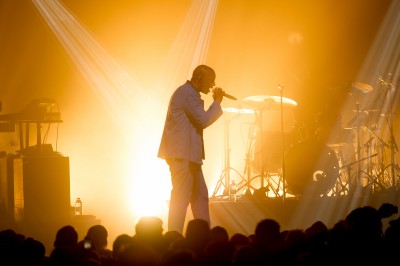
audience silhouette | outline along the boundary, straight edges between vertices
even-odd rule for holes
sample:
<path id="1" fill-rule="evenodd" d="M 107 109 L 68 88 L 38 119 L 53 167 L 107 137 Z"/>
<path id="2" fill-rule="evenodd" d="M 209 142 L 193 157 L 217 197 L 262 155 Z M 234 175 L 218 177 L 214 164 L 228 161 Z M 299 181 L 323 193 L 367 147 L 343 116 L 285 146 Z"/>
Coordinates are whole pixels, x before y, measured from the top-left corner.
<path id="1" fill-rule="evenodd" d="M 328 228 L 322 221 L 316 221 L 307 228 L 295 228 L 288 230 L 281 230 L 281 226 L 275 219 L 265 218 L 258 222 L 253 234 L 247 235 L 237 232 L 230 237 L 226 228 L 218 225 L 211 228 L 207 221 L 200 219 L 189 220 L 185 234 L 174 231 L 164 232 L 162 219 L 152 216 L 142 217 L 135 226 L 135 234 L 131 236 L 123 233 L 117 236 L 112 245 L 112 249 L 108 249 L 108 231 L 103 225 L 92 225 L 80 242 L 77 231 L 70 225 L 63 226 L 57 231 L 54 241 L 54 247 L 49 256 L 46 256 L 45 247 L 39 240 L 19 234 L 11 229 L 0 231 L 0 265 L 75 266 L 185 266 L 194 266 L 209 265 L 214 266 L 271 265 L 276 264 L 283 265 L 290 264 L 294 265 L 349 264 L 375 263 L 384 264 L 395 260 L 400 246 L 400 218 L 389 221 L 389 226 L 384 231 L 382 219 L 390 217 L 397 212 L 397 207 L 385 202 L 379 209 L 370 206 L 358 207 L 336 222 L 332 228 Z"/>

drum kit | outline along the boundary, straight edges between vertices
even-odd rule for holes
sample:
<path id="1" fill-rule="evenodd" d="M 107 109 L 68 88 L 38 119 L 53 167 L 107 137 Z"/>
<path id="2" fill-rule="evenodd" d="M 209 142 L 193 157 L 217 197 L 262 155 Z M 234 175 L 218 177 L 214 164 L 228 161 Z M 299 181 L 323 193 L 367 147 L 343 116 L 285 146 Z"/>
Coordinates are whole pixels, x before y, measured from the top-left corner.
<path id="1" fill-rule="evenodd" d="M 393 129 L 394 107 L 394 97 L 395 87 L 391 81 L 386 81 L 379 77 L 380 88 L 379 89 L 380 97 L 374 96 L 374 108 L 361 108 L 361 103 L 355 100 L 353 112 L 355 114 L 348 124 L 348 128 L 355 130 L 356 154 L 356 160 L 342 167 L 347 167 L 356 166 L 357 170 L 351 175 L 349 175 L 349 188 L 352 192 L 359 191 L 366 191 L 369 193 L 382 193 L 398 187 L 398 178 L 399 168 L 394 159 L 394 154 L 398 151 Z M 353 88 L 364 94 L 372 91 L 373 87 L 367 84 L 357 83 L 353 83 Z M 389 152 L 390 160 L 386 159 Z"/>
<path id="2" fill-rule="evenodd" d="M 345 161 L 342 156 L 341 143 L 327 143 L 325 138 L 318 138 L 318 127 L 308 128 L 305 133 L 293 126 L 292 110 L 298 105 L 296 101 L 282 96 L 256 95 L 242 99 L 240 108 L 233 107 L 223 108 L 224 112 L 255 116 L 255 121 L 251 126 L 251 135 L 247 148 L 244 174 L 240 175 L 235 169 L 241 180 L 235 182 L 235 192 L 242 195 L 255 194 L 257 190 L 263 190 L 266 194 L 284 198 L 288 196 L 296 197 L 307 194 L 319 197 L 325 195 L 341 196 L 350 193 L 351 174 L 350 170 L 353 166 L 357 166 L 354 179 L 359 180 L 359 176 L 362 171 L 361 165 L 364 160 L 369 160 L 378 155 L 371 153 L 362 159 L 361 151 L 368 142 L 362 143 L 359 131 L 361 127 L 360 123 L 353 127 L 340 129 L 345 133 L 335 134 L 350 136 L 342 142 L 348 142 L 352 148 L 356 139 L 355 149 L 351 148 L 354 153 L 353 161 Z M 225 152 L 225 168 L 219 180 L 213 195 L 214 198 L 224 185 L 223 196 L 230 196 L 230 186 L 231 182 L 229 172 L 231 170 L 229 156 L 230 151 L 229 144 L 229 137 L 227 137 L 228 143 L 224 143 L 229 146 Z M 354 88 L 362 93 L 370 93 L 374 88 L 367 84 L 356 82 L 352 84 Z M 380 137 L 375 134 L 371 138 L 377 139 L 387 147 L 390 147 Z M 358 120 L 361 113 L 358 109 L 356 115 Z M 371 178 L 373 183 L 378 183 L 377 178 Z M 224 133 L 229 136 L 229 128 Z M 394 165 L 393 158 L 391 164 L 392 170 Z M 384 166 L 385 170 L 390 170 L 388 166 Z"/>

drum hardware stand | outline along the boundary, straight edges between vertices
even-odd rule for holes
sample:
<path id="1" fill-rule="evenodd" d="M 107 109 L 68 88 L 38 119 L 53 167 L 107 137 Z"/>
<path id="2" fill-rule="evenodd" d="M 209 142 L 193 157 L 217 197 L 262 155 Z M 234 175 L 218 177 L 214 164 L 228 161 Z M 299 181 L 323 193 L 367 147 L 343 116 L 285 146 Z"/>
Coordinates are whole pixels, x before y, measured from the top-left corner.
<path id="1" fill-rule="evenodd" d="M 259 160 L 260 174 L 260 191 L 267 191 L 269 188 L 268 189 L 269 183 L 265 188 L 264 183 L 264 174 L 265 170 L 264 165 L 264 158 L 263 139 L 263 129 L 262 125 L 263 121 L 262 116 L 265 109 L 266 108 L 260 108 L 256 111 L 255 115 L 256 114 L 258 122 L 258 126 L 260 134 L 260 140 L 259 138 L 260 144 L 260 156 Z M 249 181 L 249 186 L 250 184 L 250 179 Z"/>
<path id="2" fill-rule="evenodd" d="M 397 82 L 396 86 L 391 83 L 393 82 L 387 82 L 380 79 L 381 83 L 387 87 L 387 97 L 389 97 L 389 107 L 391 108 L 389 112 L 385 116 L 390 133 L 390 138 L 389 143 L 390 141 L 391 158 L 391 162 L 390 167 L 391 165 L 392 184 L 392 188 L 396 190 L 396 182 L 395 167 L 398 168 L 398 167 L 394 162 L 394 154 L 398 151 L 398 147 L 393 133 L 393 103 L 394 99 L 393 95 L 398 87 L 399 87 L 400 80 L 400 76 L 397 77 Z"/>
<path id="3" fill-rule="evenodd" d="M 360 168 L 361 162 L 368 160 L 378 155 L 377 153 L 376 153 L 355 161 L 347 164 L 340 167 L 339 171 L 343 169 L 345 169 L 347 170 L 347 174 L 349 178 L 349 187 L 348 191 L 350 192 L 354 192 L 351 187 L 352 186 L 351 181 L 351 166 L 355 164 L 357 164 L 357 169 Z M 361 171 L 357 171 L 356 174 L 356 178 L 359 178 Z M 356 188 L 361 188 L 361 184 L 359 183 L 353 185 L 359 186 Z M 356 181 L 359 182 L 359 180 Z"/>
<path id="4" fill-rule="evenodd" d="M 395 189 L 397 188 L 396 180 L 395 167 L 398 171 L 399 169 L 397 168 L 399 168 L 397 164 L 395 164 L 394 160 L 394 156 L 397 151 L 398 151 L 398 147 L 393 133 L 393 116 L 394 115 L 390 114 L 386 116 L 386 117 L 390 133 L 390 148 L 391 154 L 390 152 L 391 158 L 391 163 L 390 163 L 392 179 L 392 188 Z M 387 117 L 389 116 L 392 118 L 388 119 Z"/>
<path id="5" fill-rule="evenodd" d="M 276 186 L 271 185 L 271 182 L 269 182 L 268 186 L 273 192 L 275 196 L 276 197 L 280 197 L 279 193 L 280 187 L 281 189 L 282 177 L 282 173 L 278 173 L 278 181 L 276 182 L 274 181 L 276 185 Z M 271 178 L 270 176 L 268 180 L 271 180 Z M 283 191 L 283 188 L 282 189 Z"/>
<path id="6" fill-rule="evenodd" d="M 380 186 L 383 189 L 392 187 L 392 189 L 396 190 L 398 185 L 396 181 L 396 171 L 398 172 L 399 171 L 399 167 L 394 161 L 394 155 L 398 150 L 398 149 L 393 133 L 392 123 L 392 119 L 387 118 L 392 114 L 388 114 L 383 116 L 387 117 L 386 118 L 390 133 L 389 140 L 389 144 L 388 144 L 382 140 L 381 141 L 381 149 L 382 157 L 384 154 L 384 148 L 389 148 L 390 150 L 390 164 L 386 165 L 386 160 L 384 157 L 381 161 L 381 167 L 380 172 L 377 177 L 382 176 L 384 177 L 380 178 L 387 182 Z M 385 179 L 385 178 L 385 174 L 387 174 L 389 178 Z M 390 169 L 390 174 L 388 174 L 387 169 Z"/>
<path id="7" fill-rule="evenodd" d="M 277 107 L 280 109 L 281 115 L 281 136 L 277 135 L 282 138 L 282 150 L 284 149 L 283 140 L 284 137 L 283 132 L 283 110 L 284 104 L 288 106 L 295 106 L 298 104 L 294 101 L 286 98 L 284 102 L 283 91 L 283 87 L 279 85 L 279 89 L 282 91 L 280 96 L 262 96 L 264 95 L 246 97 L 243 101 L 248 103 L 253 106 L 256 106 L 256 110 L 255 114 L 258 115 L 259 121 L 259 129 L 261 133 L 259 138 L 256 140 L 260 140 L 261 144 L 260 155 L 257 159 L 259 161 L 260 169 L 260 180 L 261 185 L 260 192 L 265 192 L 266 188 L 271 187 L 271 173 L 269 168 L 272 168 L 272 162 L 268 161 L 264 164 L 265 153 L 263 152 L 267 149 L 263 149 L 263 127 L 262 122 L 263 111 Z M 268 186 L 264 187 L 264 179 L 265 175 L 267 176 Z M 280 189 L 278 189 L 278 193 L 274 191 L 277 196 L 279 196 Z M 284 198 L 286 192 L 285 183 L 284 188 Z M 278 174 L 279 179 L 284 176 Z M 282 158 L 286 155 L 282 152 Z M 279 183 L 282 181 L 280 180 L 274 183 Z M 278 101 L 281 104 L 278 107 Z M 279 147 L 279 139 L 278 141 L 278 149 Z M 268 155 L 267 159 L 271 159 Z M 258 155 L 258 148 L 256 152 Z M 282 172 L 285 172 L 284 168 Z M 252 180 L 256 179 L 254 177 Z M 276 144 L 276 142 L 273 143 Z"/>
<path id="8" fill-rule="evenodd" d="M 347 179 L 347 183 L 344 185 L 342 185 L 342 188 L 344 188 L 344 191 L 348 193 L 346 193 L 347 195 L 350 191 L 350 187 L 351 171 L 351 165 L 349 164 L 345 165 L 344 165 L 339 168 L 339 175 L 341 171 L 341 170 L 345 169 L 346 171 Z M 349 188 L 346 187 L 348 186 Z"/>
<path id="9" fill-rule="evenodd" d="M 254 123 L 256 126 L 252 127 L 249 133 L 250 142 L 246 156 L 246 163 L 244 172 L 242 176 L 247 176 L 247 182 L 242 183 L 238 186 L 238 190 L 245 190 L 248 197 L 252 195 L 251 189 L 253 190 L 253 194 L 261 198 L 268 197 L 267 193 L 272 189 L 276 197 L 280 194 L 271 186 L 270 179 L 271 177 L 268 168 L 269 168 L 268 163 L 264 166 L 264 161 L 265 155 L 263 147 L 263 134 L 259 133 L 260 150 L 260 156 L 258 159 L 258 163 L 260 171 L 260 175 L 252 177 L 252 171 L 251 166 L 252 160 L 251 155 L 254 150 L 253 142 L 254 136 L 254 128 L 258 127 L 259 131 L 262 132 L 262 113 L 264 109 L 258 107 L 258 111 L 255 113 L 257 117 Z M 251 184 L 255 179 L 259 179 L 260 183 L 260 188 L 258 189 Z M 265 180 L 267 183 L 265 186 Z"/>
<path id="10" fill-rule="evenodd" d="M 221 188 L 222 185 L 224 187 L 222 196 L 228 196 L 230 200 L 232 195 L 231 187 L 231 183 L 230 172 L 232 170 L 238 174 L 243 181 L 243 178 L 238 171 L 231 167 L 230 164 L 230 148 L 229 141 L 230 143 L 229 136 L 229 125 L 231 121 L 239 115 L 238 113 L 237 115 L 228 120 L 229 119 L 224 119 L 224 133 L 225 137 L 224 144 L 224 169 L 221 174 L 218 181 L 212 196 L 212 198 L 216 197 L 218 192 Z M 238 190 L 234 192 L 237 193 Z M 241 180 L 240 183 L 242 182 Z"/>
<path id="11" fill-rule="evenodd" d="M 339 168 L 339 172 L 338 179 L 336 183 L 335 187 L 333 190 L 333 194 L 334 196 L 347 195 L 349 191 L 349 189 L 345 186 L 348 184 L 344 183 L 343 184 L 342 175 L 342 170 L 344 169 L 348 170 L 344 173 L 349 177 L 350 173 L 350 167 L 343 167 L 343 157 L 344 159 L 342 148 L 339 144 L 339 149 L 335 150 L 334 150 L 337 156 L 340 167 Z"/>
<path id="12" fill-rule="evenodd" d="M 356 161 L 352 163 L 348 164 L 342 167 L 348 167 L 354 164 L 356 164 L 357 168 L 357 170 L 355 174 L 355 181 L 352 180 L 350 173 L 349 174 L 349 188 L 350 192 L 354 192 L 358 191 L 362 188 L 361 179 L 361 162 L 370 158 L 368 156 L 365 158 L 361 158 L 361 136 L 360 132 L 361 128 L 361 116 L 360 105 L 358 101 L 356 99 L 355 104 L 355 108 L 356 115 L 355 117 L 356 123 L 355 127 L 356 131 L 355 135 L 356 137 Z"/>
<path id="13" fill-rule="evenodd" d="M 284 87 L 282 85 L 278 85 L 278 88 L 280 92 L 280 104 L 281 124 L 281 142 L 282 148 L 281 146 L 282 152 L 282 177 L 281 175 L 282 181 L 282 187 L 283 195 L 282 193 L 283 206 L 285 206 L 286 192 L 286 186 L 285 181 L 286 183 L 285 176 L 285 163 L 284 138 L 284 128 L 283 109 L 283 91 Z"/>
<path id="14" fill-rule="evenodd" d="M 384 177 L 386 170 L 385 163 L 386 159 L 382 157 L 380 161 L 380 168 L 378 174 L 374 175 L 372 167 L 371 168 L 372 162 L 370 157 L 368 160 L 368 174 L 369 178 L 371 178 L 366 186 L 366 187 L 370 186 L 375 185 L 379 186 L 381 189 L 385 189 L 385 182 Z M 368 145 L 369 156 L 371 154 L 370 150 L 371 150 L 370 142 L 375 138 L 379 140 L 380 145 L 379 145 L 382 156 L 384 155 L 384 151 L 385 147 L 389 149 L 389 146 L 383 139 L 370 129 L 370 128 L 366 127 L 367 130 L 373 135 L 368 142 L 363 145 Z M 379 162 L 379 155 L 378 157 L 378 164 Z M 373 188 L 373 193 L 375 190 L 373 186 Z M 378 156 L 378 153 L 374 154 Z"/>
<path id="15" fill-rule="evenodd" d="M 356 108 L 356 115 L 357 119 L 356 128 L 357 150 L 357 157 L 356 155 L 357 161 L 357 167 L 356 178 L 355 187 L 357 188 L 361 188 L 360 176 L 361 168 L 361 151 L 360 132 L 361 125 L 360 122 L 360 105 L 358 101 L 357 100 L 355 104 Z"/>
<path id="16" fill-rule="evenodd" d="M 279 177 L 278 186 L 276 191 L 273 187 L 272 189 L 275 195 L 275 196 L 279 197 L 279 184 L 282 179 L 282 189 L 283 193 L 282 195 L 283 205 L 285 205 L 286 194 L 285 173 L 285 166 L 284 155 L 285 157 L 284 148 L 284 130 L 283 107 L 283 86 L 278 84 L 278 88 L 280 91 L 280 115 L 281 115 L 280 119 L 281 125 L 280 124 L 281 132 L 281 138 L 282 160 L 282 171 Z M 260 160 L 260 171 L 261 189 L 266 192 L 268 192 L 272 186 L 270 184 L 270 178 L 268 168 L 270 167 L 264 167 L 263 159 L 265 155 L 263 150 L 263 139 L 262 134 L 263 136 L 262 124 L 263 120 L 262 119 L 262 112 L 264 111 L 263 109 L 259 111 L 259 120 L 260 140 L 261 145 Z M 267 186 L 264 186 L 264 177 L 268 177 L 267 182 L 268 182 Z"/>
<path id="17" fill-rule="evenodd" d="M 368 178 L 368 182 L 363 188 L 365 189 L 369 187 L 371 187 L 371 193 L 377 191 L 376 187 L 378 187 L 379 186 L 383 190 L 384 186 L 380 181 L 379 183 L 380 177 L 379 179 L 380 174 L 376 175 L 374 175 L 372 167 L 372 158 L 378 155 L 378 153 L 372 154 L 371 150 L 372 145 L 371 143 L 373 139 L 374 141 L 374 137 L 372 137 L 362 146 L 364 146 L 367 152 L 367 156 L 366 171 L 362 171 Z M 372 132 L 367 126 L 366 128 L 372 133 Z"/>
<path id="18" fill-rule="evenodd" d="M 247 182 L 244 182 L 244 184 L 239 183 L 238 185 L 238 189 L 239 191 L 243 189 L 245 189 L 245 195 L 249 196 L 251 193 L 250 188 L 252 187 L 251 184 L 251 163 L 252 161 L 251 156 L 253 148 L 254 130 L 254 126 L 251 126 L 248 134 L 249 136 L 248 137 L 250 140 L 248 146 L 246 157 L 245 169 L 244 170 L 243 176 L 244 178 L 247 174 Z"/>
<path id="19" fill-rule="evenodd" d="M 264 158 L 263 139 L 263 129 L 262 125 L 263 121 L 262 117 L 264 110 L 265 109 L 261 108 L 258 113 L 259 128 L 260 136 L 260 148 L 261 146 L 260 156 L 259 161 L 260 159 L 260 188 L 264 188 L 264 164 L 263 162 Z M 257 116 L 257 113 L 256 114 Z"/>
<path id="20" fill-rule="evenodd" d="M 400 84 L 400 74 L 397 78 L 396 85 L 393 85 L 393 78 L 392 74 L 388 73 L 389 78 L 391 75 L 392 77 L 389 81 L 386 81 L 381 78 L 378 80 L 387 88 L 386 97 L 388 98 L 388 102 L 389 112 L 386 112 L 386 114 L 380 114 L 385 117 L 389 130 L 390 135 L 389 139 L 389 143 L 391 159 L 390 164 L 384 168 L 390 168 L 391 172 L 391 181 L 392 189 L 396 190 L 397 188 L 396 176 L 395 167 L 398 171 L 399 169 L 398 165 L 394 163 L 394 154 L 398 151 L 398 147 L 393 133 L 393 118 L 394 114 L 393 109 L 394 98 L 395 98 L 393 94 L 396 92 L 396 88 L 398 88 Z"/>
<path id="21" fill-rule="evenodd" d="M 346 184 L 343 184 L 343 181 L 341 177 L 341 172 L 339 168 L 339 174 L 338 179 L 333 190 L 333 195 L 337 197 L 341 195 L 347 195 L 349 191 L 349 190 L 346 186 Z"/>

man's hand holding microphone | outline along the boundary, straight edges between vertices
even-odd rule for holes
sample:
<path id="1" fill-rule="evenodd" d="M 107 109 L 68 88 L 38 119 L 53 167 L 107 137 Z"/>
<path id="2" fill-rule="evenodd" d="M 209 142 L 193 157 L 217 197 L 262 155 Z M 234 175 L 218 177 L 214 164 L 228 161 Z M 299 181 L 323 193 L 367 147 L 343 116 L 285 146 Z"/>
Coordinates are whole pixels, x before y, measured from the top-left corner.
<path id="1" fill-rule="evenodd" d="M 232 100 L 237 100 L 237 98 L 233 96 L 226 93 L 225 92 L 222 88 L 216 87 L 212 89 L 213 97 L 213 99 L 219 102 L 220 104 L 222 101 L 223 97 L 225 97 Z"/>

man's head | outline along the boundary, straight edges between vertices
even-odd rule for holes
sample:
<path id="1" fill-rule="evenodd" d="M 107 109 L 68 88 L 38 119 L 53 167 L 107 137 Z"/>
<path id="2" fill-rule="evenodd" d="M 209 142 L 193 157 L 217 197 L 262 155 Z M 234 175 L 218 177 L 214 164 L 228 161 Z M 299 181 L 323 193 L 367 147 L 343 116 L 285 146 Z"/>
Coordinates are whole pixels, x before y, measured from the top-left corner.
<path id="1" fill-rule="evenodd" d="M 211 67 L 204 65 L 199 65 L 194 69 L 191 80 L 192 85 L 200 92 L 207 94 L 209 93 L 211 88 L 215 86 L 215 80 L 216 76 L 215 72 Z"/>
<path id="2" fill-rule="evenodd" d="M 106 229 L 103 225 L 94 225 L 89 228 L 87 234 L 85 238 L 85 240 L 90 240 L 97 250 L 99 250 L 106 249 L 108 242 L 108 233 Z"/>

